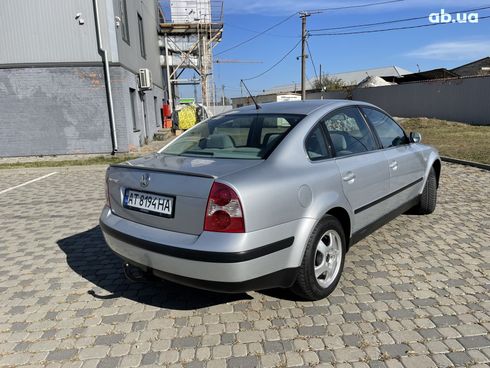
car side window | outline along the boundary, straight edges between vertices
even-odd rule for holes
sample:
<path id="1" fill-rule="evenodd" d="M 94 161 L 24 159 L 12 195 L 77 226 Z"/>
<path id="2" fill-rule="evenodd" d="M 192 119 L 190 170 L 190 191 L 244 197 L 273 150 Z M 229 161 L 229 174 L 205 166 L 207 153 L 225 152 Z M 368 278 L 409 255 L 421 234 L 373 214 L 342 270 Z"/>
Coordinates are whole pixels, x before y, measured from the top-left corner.
<path id="1" fill-rule="evenodd" d="M 326 116 L 322 121 L 329 133 L 333 146 L 335 150 L 336 156 L 345 156 L 370 151 L 378 149 L 377 148 L 374 138 L 369 128 L 360 113 L 357 107 L 352 106 L 338 110 L 331 114 Z"/>
<path id="2" fill-rule="evenodd" d="M 393 147 L 409 143 L 409 141 L 406 136 L 402 128 L 392 119 L 387 115 L 380 111 L 379 110 L 367 107 L 362 107 L 362 109 L 367 118 L 373 126 L 381 141 L 383 148 Z"/>
<path id="3" fill-rule="evenodd" d="M 330 157 L 329 150 L 328 152 L 326 141 L 320 125 L 317 125 L 310 133 L 305 141 L 305 146 L 307 153 L 309 157 L 312 161 L 324 159 Z"/>

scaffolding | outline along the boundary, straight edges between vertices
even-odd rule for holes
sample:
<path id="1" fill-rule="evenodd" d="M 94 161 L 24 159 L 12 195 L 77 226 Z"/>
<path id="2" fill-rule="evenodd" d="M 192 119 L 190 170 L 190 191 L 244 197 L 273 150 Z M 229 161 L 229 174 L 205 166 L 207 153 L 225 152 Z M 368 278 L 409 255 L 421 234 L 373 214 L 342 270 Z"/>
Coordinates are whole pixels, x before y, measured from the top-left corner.
<path id="1" fill-rule="evenodd" d="M 213 79 L 213 49 L 221 40 L 223 29 L 223 0 L 167 0 L 162 4 L 162 10 L 160 14 L 160 30 L 162 54 L 161 63 L 165 69 L 168 89 L 168 97 L 172 107 L 175 107 L 175 97 L 179 85 L 201 85 L 202 104 L 209 108 L 215 99 L 215 91 Z M 199 78 L 182 79 L 182 73 L 187 69 L 193 69 L 197 74 Z"/>

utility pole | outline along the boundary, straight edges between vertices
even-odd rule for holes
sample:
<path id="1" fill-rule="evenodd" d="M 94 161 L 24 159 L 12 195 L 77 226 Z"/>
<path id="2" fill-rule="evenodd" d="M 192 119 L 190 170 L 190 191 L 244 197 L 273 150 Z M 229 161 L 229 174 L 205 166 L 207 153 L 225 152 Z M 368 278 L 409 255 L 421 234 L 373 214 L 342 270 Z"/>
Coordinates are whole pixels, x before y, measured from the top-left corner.
<path id="1" fill-rule="evenodd" d="M 323 88 L 322 71 L 322 64 L 319 64 L 319 77 L 320 93 L 321 98 L 323 101 Z"/>
<path id="2" fill-rule="evenodd" d="M 175 110 L 175 102 L 173 96 L 173 92 L 172 90 L 173 86 L 171 80 L 170 64 L 169 59 L 169 52 L 168 38 L 166 32 L 164 36 L 165 58 L 166 69 L 167 91 L 167 96 L 169 103 L 171 107 L 172 114 Z"/>
<path id="3" fill-rule="evenodd" d="M 216 106 L 217 104 L 217 93 L 216 84 L 217 83 L 213 82 L 213 106 Z"/>
<path id="4" fill-rule="evenodd" d="M 225 106 L 225 85 L 220 86 L 222 87 L 222 106 Z"/>
<path id="5" fill-rule="evenodd" d="M 210 50 L 209 45 L 206 34 L 202 34 L 200 42 L 201 42 L 200 53 L 201 51 L 200 58 L 199 73 L 201 77 L 201 93 L 203 106 L 210 107 L 210 98 L 212 94 L 212 90 L 210 87 L 211 77 L 210 79 L 211 73 L 210 68 L 212 65 L 210 61 Z"/>
<path id="6" fill-rule="evenodd" d="M 306 18 L 310 16 L 310 13 L 306 12 L 300 12 L 300 16 L 302 21 L 302 42 L 301 65 L 301 99 L 304 100 L 306 99 L 306 61 L 307 57 L 306 52 L 306 43 L 307 37 L 306 22 Z"/>
<path id="7" fill-rule="evenodd" d="M 197 89 L 197 85 L 194 83 L 193 87 L 194 91 L 194 100 L 197 105 L 198 102 Z M 194 73 L 194 78 L 192 79 L 196 79 L 196 75 Z"/>

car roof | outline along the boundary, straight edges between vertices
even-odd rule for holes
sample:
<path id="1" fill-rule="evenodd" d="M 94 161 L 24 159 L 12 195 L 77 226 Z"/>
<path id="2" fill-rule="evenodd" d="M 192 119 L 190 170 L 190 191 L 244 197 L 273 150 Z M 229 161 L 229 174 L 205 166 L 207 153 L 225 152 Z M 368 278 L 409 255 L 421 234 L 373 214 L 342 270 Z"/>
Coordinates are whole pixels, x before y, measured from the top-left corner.
<path id="1" fill-rule="evenodd" d="M 295 114 L 308 115 L 317 110 L 323 108 L 327 108 L 332 109 L 344 106 L 355 105 L 369 105 L 365 103 L 358 101 L 334 99 L 326 99 L 322 100 L 314 100 L 294 101 L 276 102 L 259 104 L 261 108 L 257 111 L 254 105 L 250 105 L 239 108 L 226 113 L 226 115 L 230 114 L 253 113 L 257 112 L 267 114 Z"/>

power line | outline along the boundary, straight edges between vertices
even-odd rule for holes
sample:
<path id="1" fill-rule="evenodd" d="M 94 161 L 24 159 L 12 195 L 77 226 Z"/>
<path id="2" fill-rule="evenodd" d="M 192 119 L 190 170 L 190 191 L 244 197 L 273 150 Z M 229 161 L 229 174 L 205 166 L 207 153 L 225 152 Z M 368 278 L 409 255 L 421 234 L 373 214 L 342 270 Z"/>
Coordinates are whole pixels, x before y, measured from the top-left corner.
<path id="1" fill-rule="evenodd" d="M 294 46 L 293 48 L 288 51 L 285 55 L 265 71 L 253 77 L 242 79 L 244 81 L 252 80 L 260 77 L 267 73 L 273 69 L 278 65 L 298 47 L 302 40 L 300 39 Z"/>
<path id="2" fill-rule="evenodd" d="M 238 43 L 238 44 L 232 46 L 215 54 L 217 56 L 227 52 L 235 49 L 241 46 L 250 42 L 266 33 L 284 23 L 299 13 L 295 12 L 285 18 L 279 22 L 274 24 L 268 28 L 260 32 L 254 36 Z M 318 12 L 340 10 L 344 10 L 357 8 L 361 8 L 375 6 L 386 4 L 403 2 L 406 0 L 389 0 L 385 1 L 370 3 L 356 5 L 337 7 L 318 9 L 316 9 L 305 11 L 310 13 L 313 12 Z"/>
<path id="3" fill-rule="evenodd" d="M 318 78 L 317 70 L 316 68 L 311 51 L 310 46 L 308 40 L 309 39 L 306 39 L 306 43 L 310 59 L 311 63 L 313 67 L 314 73 L 317 80 Z"/>
<path id="4" fill-rule="evenodd" d="M 240 91 L 241 91 L 241 88 L 235 87 L 229 87 L 231 86 L 224 85 L 225 89 L 225 90 Z M 263 92 L 263 89 L 250 89 L 251 92 Z"/>
<path id="5" fill-rule="evenodd" d="M 226 27 L 230 27 L 247 31 L 255 34 L 259 34 L 260 32 L 244 27 L 240 26 L 234 24 L 226 23 Z M 302 37 L 299 35 L 294 36 L 292 35 L 283 35 L 272 33 L 268 33 L 268 36 L 274 37 L 285 38 L 297 38 Z"/>
<path id="6" fill-rule="evenodd" d="M 348 26 L 334 27 L 315 29 L 308 30 L 311 32 L 328 31 L 333 30 L 337 30 L 357 28 L 361 28 L 373 26 L 378 25 L 382 25 L 398 23 L 407 22 L 416 20 L 427 19 L 427 14 L 426 16 L 407 18 L 400 19 L 378 22 L 353 25 Z M 485 7 L 483 7 L 472 9 L 449 12 L 446 14 L 451 14 L 451 15 L 459 13 L 465 13 L 482 10 L 490 9 L 490 5 Z"/>
<path id="7" fill-rule="evenodd" d="M 361 34 L 376 33 L 393 31 L 402 30 L 421 28 L 436 26 L 448 24 L 459 24 L 457 23 L 432 23 L 428 24 L 410 26 L 398 27 L 382 29 L 369 30 L 359 31 L 346 32 L 332 33 L 318 33 L 312 34 L 309 36 L 335 36 L 352 35 Z M 490 16 L 485 16 L 483 17 L 479 17 L 479 20 L 488 19 Z"/>
<path id="8" fill-rule="evenodd" d="M 328 11 L 344 10 L 349 9 L 362 8 L 381 5 L 395 3 L 403 2 L 406 0 L 388 0 L 390 1 L 385 1 L 372 3 L 362 4 L 347 6 L 338 7 L 324 8 L 319 9 L 305 10 L 308 12 L 321 11 L 319 12 Z"/>
<path id="9" fill-rule="evenodd" d="M 237 48 L 257 38 L 271 30 L 275 28 L 284 23 L 296 15 L 298 13 L 293 13 L 279 22 L 260 32 L 254 36 L 243 41 L 237 44 L 219 52 L 215 54 L 217 56 Z"/>
<path id="10" fill-rule="evenodd" d="M 389 21 L 378 22 L 372 23 L 368 23 L 355 25 L 338 27 L 334 27 L 315 29 L 311 29 L 310 32 L 328 31 L 333 30 L 351 29 L 354 28 L 362 28 L 377 25 L 383 25 L 388 24 L 405 22 L 423 19 L 427 19 L 427 15 L 422 17 L 417 17 L 400 19 Z"/>

